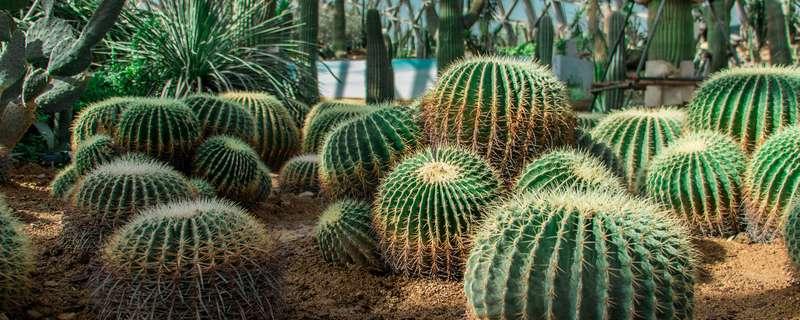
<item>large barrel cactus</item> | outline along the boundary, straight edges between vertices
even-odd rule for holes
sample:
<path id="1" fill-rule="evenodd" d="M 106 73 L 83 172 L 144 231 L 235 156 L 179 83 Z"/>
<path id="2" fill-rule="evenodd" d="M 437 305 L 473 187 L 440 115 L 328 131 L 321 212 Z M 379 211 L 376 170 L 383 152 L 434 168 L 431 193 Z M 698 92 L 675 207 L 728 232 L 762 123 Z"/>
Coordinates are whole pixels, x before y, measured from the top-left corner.
<path id="1" fill-rule="evenodd" d="M 349 120 L 374 110 L 372 106 L 367 106 L 344 103 L 335 101 L 333 102 L 323 102 L 315 106 L 306 117 L 302 135 L 303 137 L 302 148 L 304 153 L 317 153 L 321 150 L 325 137 L 338 125 Z"/>
<path id="2" fill-rule="evenodd" d="M 600 160 L 604 165 L 610 169 L 619 177 L 625 177 L 625 172 L 619 159 L 612 148 L 604 142 L 599 141 L 592 137 L 590 133 L 578 128 L 576 132 L 577 139 L 575 147 L 580 150 L 584 151 L 594 157 Z"/>
<path id="3" fill-rule="evenodd" d="M 315 238 L 323 259 L 331 263 L 342 265 L 355 265 L 370 269 L 379 269 L 382 265 L 377 249 L 376 237 L 371 224 L 371 203 L 349 199 L 343 199 L 329 205 L 321 215 L 316 226 Z"/>
<path id="4" fill-rule="evenodd" d="M 199 178 L 193 178 L 189 180 L 189 182 L 193 189 L 196 198 L 213 198 L 217 197 L 216 188 L 208 182 L 203 179 Z"/>
<path id="5" fill-rule="evenodd" d="M 728 236 L 737 232 L 740 224 L 739 218 L 741 177 L 746 167 L 745 155 L 733 140 L 719 133 L 706 131 L 686 134 L 654 157 L 648 170 L 647 183 L 647 194 L 659 201 L 687 221 L 690 228 L 700 235 L 715 236 Z"/>
<path id="6" fill-rule="evenodd" d="M 80 177 L 74 164 L 72 164 L 59 171 L 49 185 L 51 197 L 58 199 L 66 199 L 71 196 Z"/>
<path id="7" fill-rule="evenodd" d="M 706 81 L 696 93 L 689 106 L 688 117 L 689 126 L 694 129 L 705 129 L 718 131 L 733 136 L 746 152 L 751 152 L 773 133 L 782 127 L 797 124 L 800 119 L 800 69 L 793 67 L 777 67 L 763 66 L 761 67 L 737 68 L 719 72 Z"/>
<path id="8" fill-rule="evenodd" d="M 126 110 L 121 114 L 117 130 L 116 143 L 120 148 L 130 152 L 140 152 L 167 162 L 178 168 L 185 169 L 193 154 L 195 147 L 200 135 L 200 127 L 196 116 L 185 104 L 177 100 L 148 98 L 150 99 L 142 99 L 130 104 Z"/>
<path id="9" fill-rule="evenodd" d="M 105 163 L 109 162 L 118 156 L 118 151 L 112 138 L 106 135 L 100 134 L 88 138 L 77 146 L 74 156 L 74 164 L 76 172 L 80 176 L 84 175 L 98 166 Z"/>
<path id="10" fill-rule="evenodd" d="M 80 143 L 92 136 L 99 134 L 104 134 L 110 136 L 114 136 L 122 112 L 125 111 L 130 104 L 140 100 L 136 98 L 124 97 L 115 97 L 92 104 L 81 112 L 77 118 L 73 123 L 72 130 L 72 146 L 74 151 Z"/>
<path id="11" fill-rule="evenodd" d="M 342 124 L 332 131 L 325 140 L 321 152 L 319 173 L 322 188 L 326 196 L 334 199 L 345 196 L 364 199 L 371 198 L 384 175 L 407 154 L 415 149 L 421 144 L 422 136 L 421 129 L 415 121 L 410 110 L 396 106 L 387 105 L 380 107 L 375 111 Z"/>
<path id="12" fill-rule="evenodd" d="M 12 211 L 6 204 L 1 194 L 0 197 L 0 311 L 13 306 L 18 306 L 25 302 L 25 297 L 31 284 L 30 273 L 35 269 L 34 257 L 30 243 L 23 229 L 23 225 L 12 215 Z"/>
<path id="13" fill-rule="evenodd" d="M 598 159 L 585 152 L 569 148 L 551 151 L 534 160 L 523 170 L 514 187 L 514 191 L 519 194 L 530 192 L 542 192 L 552 190 L 565 189 L 585 191 L 592 190 L 604 190 L 610 192 L 626 192 L 620 178 L 609 168 Z"/>
<path id="14" fill-rule="evenodd" d="M 280 168 L 284 162 L 299 152 L 300 148 L 300 131 L 284 105 L 275 97 L 264 93 L 254 92 L 229 92 L 221 95 L 223 98 L 240 103 L 251 113 L 255 120 L 256 128 L 254 140 L 256 150 L 264 162 L 271 168 Z"/>
<path id="15" fill-rule="evenodd" d="M 100 272 L 92 279 L 92 300 L 100 318 L 195 319 L 235 318 L 240 319 L 271 319 L 278 314 L 276 296 L 278 291 L 276 279 L 271 269 L 268 251 L 271 245 L 267 229 L 242 209 L 223 201 L 205 199 L 166 204 L 145 211 L 115 233 L 102 251 Z"/>
<path id="16" fill-rule="evenodd" d="M 236 137 L 250 143 L 255 143 L 255 121 L 252 115 L 240 104 L 219 97 L 206 94 L 195 94 L 183 99 L 183 101 L 194 113 L 199 121 L 201 133 L 200 135 L 201 139 L 205 139 L 215 135 L 228 135 Z"/>
<path id="17" fill-rule="evenodd" d="M 218 195 L 236 201 L 244 205 L 251 205 L 262 202 L 268 194 L 263 191 L 262 179 L 270 173 L 261 162 L 258 154 L 246 143 L 236 138 L 229 136 L 216 136 L 209 139 L 198 148 L 196 157 L 193 163 L 193 175 L 203 178 L 216 188 Z"/>
<path id="18" fill-rule="evenodd" d="M 784 228 L 784 241 L 788 250 L 789 256 L 796 268 L 800 269 L 800 206 L 796 202 L 792 207 L 787 216 L 787 219 Z"/>
<path id="19" fill-rule="evenodd" d="M 463 274 L 463 265 L 468 252 L 467 238 L 484 215 L 485 207 L 500 197 L 503 187 L 499 176 L 485 160 L 468 151 L 450 147 L 426 149 L 404 160 L 384 180 L 376 197 L 373 224 L 379 237 L 379 246 L 388 265 L 396 272 L 408 275 L 457 278 Z"/>
<path id="20" fill-rule="evenodd" d="M 11 150 L 4 146 L 0 145 L 0 185 L 7 183 L 10 179 L 10 172 L 12 165 L 12 161 Z"/>
<path id="21" fill-rule="evenodd" d="M 556 192 L 531 194 L 515 199 L 495 208 L 476 235 L 467 265 L 464 285 L 468 303 L 468 313 L 475 319 L 691 319 L 693 309 L 694 255 L 689 236 L 676 220 L 649 203 L 625 195 L 602 192 Z"/>
<path id="22" fill-rule="evenodd" d="M 779 231 L 791 203 L 796 199 L 797 191 L 800 187 L 800 167 L 797 162 L 800 157 L 800 126 L 793 126 L 782 130 L 772 136 L 760 147 L 754 153 L 747 168 L 744 181 L 745 207 L 748 233 L 755 241 L 771 241 Z"/>
<path id="23" fill-rule="evenodd" d="M 674 108 L 642 109 L 628 109 L 612 113 L 601 121 L 599 125 L 592 130 L 591 136 L 600 142 L 606 143 L 612 148 L 620 161 L 625 172 L 625 181 L 630 192 L 639 194 L 645 192 L 646 171 L 652 158 L 668 145 L 679 137 L 685 122 L 686 116 L 684 112 Z"/>
<path id="24" fill-rule="evenodd" d="M 469 58 L 456 63 L 441 76 L 437 86 L 424 97 L 421 104 L 424 126 L 432 143 L 449 143 L 464 146 L 489 159 L 506 179 L 515 177 L 525 163 L 551 147 L 574 144 L 575 138 L 576 117 L 568 103 L 565 86 L 548 70 L 529 60 L 501 57 Z"/>
<path id="25" fill-rule="evenodd" d="M 694 18 L 692 14 L 693 1 L 687 0 L 649 0 L 647 6 L 650 13 L 648 16 L 648 27 L 652 30 L 656 30 L 652 37 L 650 47 L 648 51 L 648 60 L 661 60 L 669 62 L 675 66 L 679 66 L 682 61 L 693 61 L 695 53 L 694 28 Z M 657 12 L 664 1 L 663 12 L 660 17 L 660 21 L 656 22 Z"/>
<path id="26" fill-rule="evenodd" d="M 320 188 L 319 177 L 319 157 L 314 154 L 308 154 L 295 157 L 289 160 L 281 169 L 279 175 L 279 185 L 282 192 L 319 192 Z"/>

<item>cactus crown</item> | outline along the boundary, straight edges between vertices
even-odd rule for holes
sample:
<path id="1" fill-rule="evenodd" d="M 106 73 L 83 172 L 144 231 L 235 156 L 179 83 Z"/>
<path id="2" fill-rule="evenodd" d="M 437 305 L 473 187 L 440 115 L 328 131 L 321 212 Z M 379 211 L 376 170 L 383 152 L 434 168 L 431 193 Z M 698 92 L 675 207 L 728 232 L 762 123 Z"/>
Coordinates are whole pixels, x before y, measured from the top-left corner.
<path id="1" fill-rule="evenodd" d="M 6 204 L 4 198 L 0 194 L 0 309 L 21 303 L 21 299 L 27 291 L 30 285 L 30 281 L 29 274 L 33 271 L 35 266 L 30 241 L 25 235 L 22 225 L 12 214 L 11 210 Z"/>
<path id="2" fill-rule="evenodd" d="M 516 193 L 537 192 L 554 189 L 599 190 L 605 190 L 611 192 L 621 192 L 625 190 L 617 176 L 598 159 L 584 152 L 568 148 L 549 152 L 536 159 L 529 164 L 518 179 L 514 188 Z"/>
<path id="3" fill-rule="evenodd" d="M 322 256 L 326 261 L 342 265 L 353 264 L 368 268 L 378 268 L 381 264 L 377 251 L 375 237 L 371 224 L 371 209 L 369 203 L 357 200 L 344 199 L 330 204 L 321 215 L 315 229 L 316 240 Z"/>
<path id="4" fill-rule="evenodd" d="M 255 133 L 255 121 L 248 111 L 242 106 L 237 103 L 215 96 L 207 94 L 195 94 L 183 99 L 184 103 L 191 108 L 194 113 L 198 118 L 201 129 L 201 139 L 207 138 L 215 135 L 226 134 L 234 136 L 248 142 L 252 141 Z"/>

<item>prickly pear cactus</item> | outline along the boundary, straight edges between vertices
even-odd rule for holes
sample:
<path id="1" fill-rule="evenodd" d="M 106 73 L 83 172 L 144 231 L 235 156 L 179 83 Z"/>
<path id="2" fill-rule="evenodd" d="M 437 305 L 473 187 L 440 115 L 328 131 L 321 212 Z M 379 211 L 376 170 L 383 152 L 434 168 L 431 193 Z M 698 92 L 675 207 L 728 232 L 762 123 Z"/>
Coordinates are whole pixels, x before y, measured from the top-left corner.
<path id="1" fill-rule="evenodd" d="M 731 136 L 738 141 L 745 152 L 751 152 L 782 127 L 796 124 L 800 119 L 800 70 L 796 67 L 784 67 L 763 66 L 759 67 L 735 68 L 717 73 L 707 80 L 695 94 L 688 108 L 688 123 L 691 128 L 697 130 L 714 130 Z"/>
<path id="2" fill-rule="evenodd" d="M 306 117 L 302 135 L 303 139 L 302 148 L 304 153 L 317 153 L 321 150 L 324 139 L 336 126 L 346 121 L 374 110 L 372 106 L 365 106 L 334 101 L 332 102 L 323 102 L 315 106 Z"/>
<path id="3" fill-rule="evenodd" d="M 468 313 L 474 319 L 691 319 L 693 311 L 693 290 L 695 267 L 695 254 L 688 235 L 678 222 L 651 204 L 625 195 L 602 192 L 557 192 L 530 194 L 509 201 L 493 209 L 475 237 L 467 264 L 464 283 Z"/>
<path id="4" fill-rule="evenodd" d="M 746 170 L 744 181 L 745 209 L 747 226 L 747 230 L 753 240 L 763 242 L 772 240 L 779 234 L 790 205 L 797 197 L 797 191 L 800 187 L 800 168 L 797 161 L 800 156 L 800 126 L 792 126 L 778 132 L 765 141 L 763 145 L 755 151 Z"/>
<path id="5" fill-rule="evenodd" d="M 740 194 L 741 178 L 746 166 L 746 159 L 744 154 L 736 143 L 731 138 L 716 132 L 705 131 L 688 133 L 654 157 L 648 170 L 647 183 L 647 194 L 657 200 L 687 221 L 691 230 L 698 234 L 708 236 L 728 236 L 738 232 L 741 200 Z"/>
<path id="6" fill-rule="evenodd" d="M 568 103 L 565 86 L 547 69 L 531 61 L 507 57 L 470 58 L 454 64 L 440 78 L 438 84 L 422 99 L 422 118 L 427 134 L 433 144 L 449 143 L 466 147 L 491 160 L 493 165 L 500 170 L 505 180 L 516 176 L 526 162 L 552 147 L 575 144 L 576 117 Z"/>
<path id="7" fill-rule="evenodd" d="M 347 196 L 352 198 L 371 199 L 383 176 L 408 153 L 413 151 L 422 143 L 422 132 L 409 110 L 395 106 L 379 106 L 377 110 L 339 125 L 326 138 L 321 151 L 319 172 L 321 185 L 325 195 L 333 199 Z"/>
<path id="8" fill-rule="evenodd" d="M 76 173 L 80 176 L 84 175 L 98 166 L 111 161 L 117 157 L 119 153 L 117 150 L 112 138 L 106 135 L 98 134 L 87 139 L 78 145 L 74 155 L 74 162 Z"/>
<path id="9" fill-rule="evenodd" d="M 254 139 L 255 135 L 255 120 L 251 114 L 240 104 L 219 97 L 206 94 L 195 94 L 183 99 L 183 101 L 194 113 L 199 121 L 201 130 L 200 139 L 204 140 L 215 135 L 228 135 L 236 137 L 250 143 L 255 143 Z"/>
<path id="10" fill-rule="evenodd" d="M 264 226 L 245 211 L 225 201 L 209 199 L 178 202 L 162 205 L 143 212 L 113 235 L 102 250 L 100 271 L 92 279 L 92 300 L 100 318 L 203 319 L 216 319 L 221 316 L 242 319 L 264 319 L 280 313 L 276 299 L 277 285 L 268 251 L 271 245 L 270 235 Z"/>
<path id="11" fill-rule="evenodd" d="M 484 215 L 485 206 L 501 197 L 503 186 L 499 176 L 486 161 L 471 152 L 457 148 L 444 147 L 439 149 L 425 149 L 401 162 L 384 180 L 376 197 L 373 223 L 379 239 L 379 247 L 387 263 L 395 272 L 407 275 L 448 278 L 459 278 L 463 273 L 463 265 L 468 252 L 466 241 Z"/>
<path id="12" fill-rule="evenodd" d="M 370 269 L 380 269 L 382 265 L 377 249 L 377 242 L 371 224 L 371 203 L 349 199 L 343 199 L 329 205 L 321 215 L 315 229 L 315 238 L 323 259 L 328 262 L 341 265 L 355 265 Z"/>
<path id="13" fill-rule="evenodd" d="M 605 118 L 592 130 L 591 135 L 595 140 L 607 144 L 615 152 L 625 172 L 625 181 L 630 192 L 637 194 L 645 192 L 646 178 L 646 171 L 652 158 L 680 136 L 686 117 L 684 112 L 674 108 L 660 108 L 654 109 L 634 108 L 614 112 Z"/>
<path id="14" fill-rule="evenodd" d="M 291 159 L 281 168 L 279 178 L 279 183 L 281 191 L 294 193 L 307 192 L 319 192 L 320 188 L 319 177 L 319 157 L 314 154 L 308 154 L 295 157 Z"/>
<path id="15" fill-rule="evenodd" d="M 584 191 L 591 190 L 600 190 L 610 192 L 626 192 L 619 177 L 598 159 L 585 152 L 569 148 L 565 148 L 546 153 L 528 164 L 516 182 L 513 192 L 520 194 L 531 192 L 540 192 L 563 189 Z"/>
<path id="16" fill-rule="evenodd" d="M 0 310 L 4 310 L 7 308 L 20 305 L 25 302 L 31 283 L 30 275 L 35 267 L 33 252 L 30 243 L 23 229 L 23 225 L 13 216 L 12 211 L 6 204 L 2 195 L 0 195 Z"/>
<path id="17" fill-rule="evenodd" d="M 132 103 L 138 101 L 136 98 L 122 97 L 115 97 L 92 104 L 81 112 L 73 123 L 72 130 L 72 147 L 74 152 L 80 143 L 92 136 L 99 134 L 103 134 L 111 136 L 115 135 L 116 129 L 123 111 Z"/>
<path id="18" fill-rule="evenodd" d="M 74 164 L 72 164 L 59 171 L 49 185 L 51 198 L 67 200 L 74 192 L 76 185 L 80 177 Z"/>
<path id="19" fill-rule="evenodd" d="M 216 136 L 209 139 L 198 148 L 196 157 L 193 163 L 193 175 L 204 179 L 216 188 L 217 193 L 221 196 L 238 202 L 244 205 L 252 205 L 262 202 L 267 196 L 261 191 L 264 166 L 261 162 L 258 154 L 245 142 L 230 136 Z"/>

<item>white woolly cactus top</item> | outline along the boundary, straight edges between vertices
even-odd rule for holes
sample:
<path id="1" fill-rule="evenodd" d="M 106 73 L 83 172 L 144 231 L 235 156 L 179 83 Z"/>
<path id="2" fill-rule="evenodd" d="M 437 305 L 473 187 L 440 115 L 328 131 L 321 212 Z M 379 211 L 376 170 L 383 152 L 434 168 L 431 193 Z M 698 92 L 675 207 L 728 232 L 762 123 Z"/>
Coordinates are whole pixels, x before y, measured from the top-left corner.
<path id="1" fill-rule="evenodd" d="M 705 82 L 708 83 L 721 78 L 748 76 L 780 76 L 791 77 L 800 79 L 800 67 L 796 66 L 783 66 L 761 65 L 756 66 L 725 69 L 714 74 Z"/>
<path id="2" fill-rule="evenodd" d="M 91 172 L 90 174 L 123 175 L 149 175 L 172 174 L 180 174 L 169 166 L 157 160 L 148 159 L 144 156 L 138 156 L 134 155 L 129 157 L 122 157 L 108 163 L 101 165 Z"/>
<path id="3" fill-rule="evenodd" d="M 686 133 L 680 138 L 671 144 L 659 154 L 655 158 L 661 158 L 675 156 L 704 153 L 724 148 L 727 153 L 731 150 L 738 150 L 738 146 L 731 137 L 716 132 L 704 130 L 705 131 L 699 131 Z"/>
<path id="4" fill-rule="evenodd" d="M 603 122 L 609 122 L 613 119 L 622 118 L 636 118 L 645 117 L 649 118 L 672 119 L 683 121 L 687 118 L 686 112 L 676 107 L 665 106 L 658 108 L 639 107 L 627 109 L 612 113 L 603 119 Z"/>
<path id="5" fill-rule="evenodd" d="M 230 91 L 219 94 L 219 96 L 226 99 L 241 100 L 274 100 L 279 102 L 275 97 L 269 94 L 263 92 L 251 91 Z"/>

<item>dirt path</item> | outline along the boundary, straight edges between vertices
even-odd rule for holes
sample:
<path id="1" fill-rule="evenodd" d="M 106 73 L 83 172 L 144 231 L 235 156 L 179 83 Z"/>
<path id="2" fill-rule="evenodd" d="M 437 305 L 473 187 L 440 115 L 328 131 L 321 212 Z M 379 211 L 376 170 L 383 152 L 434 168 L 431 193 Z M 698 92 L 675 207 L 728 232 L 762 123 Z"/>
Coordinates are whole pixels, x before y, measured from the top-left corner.
<path id="1" fill-rule="evenodd" d="M 289 319 L 460 319 L 464 317 L 465 299 L 460 282 L 411 279 L 347 268 L 329 266 L 320 258 L 313 240 L 314 225 L 324 203 L 319 198 L 290 195 L 272 196 L 267 205 L 254 210 L 254 214 L 265 222 L 277 246 L 277 255 L 282 272 L 285 313 Z M 696 319 L 800 319 L 800 283 L 794 279 L 782 244 L 747 244 L 719 239 L 700 239 L 696 244 L 702 255 L 696 293 Z M 62 217 L 74 213 L 66 204 L 49 198 L 46 187 L 53 175 L 52 171 L 33 166 L 18 169 L 12 185 L 0 187 L 0 193 L 5 194 L 10 206 L 16 209 L 37 249 L 38 267 L 34 277 L 33 301 L 9 315 L 9 319 L 94 319 L 86 307 L 88 291 L 84 287 L 91 271 L 87 264 L 73 261 L 58 249 L 56 240 L 62 228 Z"/>

